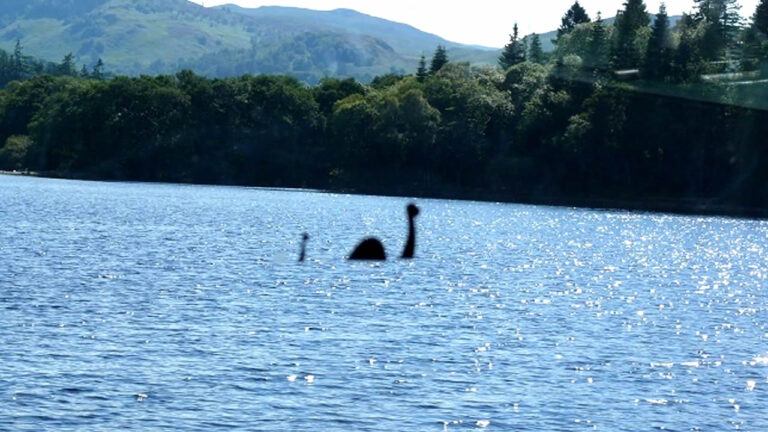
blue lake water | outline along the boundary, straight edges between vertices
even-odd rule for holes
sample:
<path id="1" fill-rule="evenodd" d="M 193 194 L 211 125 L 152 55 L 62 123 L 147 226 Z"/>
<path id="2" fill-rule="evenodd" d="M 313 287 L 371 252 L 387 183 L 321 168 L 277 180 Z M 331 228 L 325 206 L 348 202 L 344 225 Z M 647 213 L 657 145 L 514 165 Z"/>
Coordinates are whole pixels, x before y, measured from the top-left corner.
<path id="1" fill-rule="evenodd" d="M 60 430 L 449 431 L 460 430 L 537 431 L 764 431 L 768 430 L 768 222 L 714 217 L 693 217 L 440 200 L 419 200 L 416 260 L 376 264 L 347 262 L 344 258 L 364 235 L 381 237 L 390 256 L 400 255 L 406 236 L 405 199 L 223 187 L 87 182 L 0 176 L 0 430 Z M 308 262 L 297 264 L 301 232 L 309 232 Z"/>

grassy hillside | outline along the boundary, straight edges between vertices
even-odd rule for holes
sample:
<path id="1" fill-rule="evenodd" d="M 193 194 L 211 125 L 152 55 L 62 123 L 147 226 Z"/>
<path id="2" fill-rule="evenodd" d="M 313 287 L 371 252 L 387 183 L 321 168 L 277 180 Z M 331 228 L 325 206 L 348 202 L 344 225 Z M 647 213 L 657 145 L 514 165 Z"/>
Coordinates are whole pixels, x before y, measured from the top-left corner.
<path id="1" fill-rule="evenodd" d="M 211 76 L 250 73 L 288 73 L 312 83 L 323 76 L 351 76 L 364 80 L 383 73 L 413 71 L 422 52 L 429 56 L 438 44 L 446 45 L 453 60 L 464 60 L 476 63 L 493 63 L 498 53 L 452 43 L 409 26 L 380 19 L 349 10 L 322 12 L 291 8 L 270 7 L 255 9 L 245 9 L 234 6 L 206 8 L 184 0 L 4 0 L 0 5 L 0 47 L 10 51 L 17 40 L 21 41 L 26 53 L 56 62 L 69 52 L 76 54 L 78 63 L 91 66 L 101 57 L 110 71 L 123 74 L 166 73 L 189 67 Z"/>
<path id="2" fill-rule="evenodd" d="M 61 0 L 36 0 L 0 30 L 0 47 L 10 48 L 17 39 L 21 40 L 26 52 L 50 60 L 58 60 L 69 52 L 74 52 L 80 63 L 93 64 L 100 56 L 112 71 L 123 73 L 153 72 L 157 67 L 150 67 L 159 62 L 173 64 L 183 59 L 193 58 L 225 48 L 248 48 L 254 34 L 248 26 L 246 18 L 217 11 L 209 11 L 182 0 L 88 0 L 76 8 L 80 13 L 72 13 L 66 8 L 45 8 L 36 4 L 57 3 Z M 74 4 L 80 4 L 80 0 L 70 0 Z M 263 28 L 266 34 L 271 29 Z"/>

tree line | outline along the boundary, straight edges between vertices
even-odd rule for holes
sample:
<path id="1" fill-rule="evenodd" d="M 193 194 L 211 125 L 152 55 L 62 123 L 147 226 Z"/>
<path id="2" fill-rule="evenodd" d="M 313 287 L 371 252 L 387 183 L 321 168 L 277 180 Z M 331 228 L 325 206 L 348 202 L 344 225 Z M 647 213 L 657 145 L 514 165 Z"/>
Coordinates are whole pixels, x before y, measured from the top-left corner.
<path id="1" fill-rule="evenodd" d="M 564 16 L 555 41 L 555 52 L 549 55 L 542 53 L 539 36 L 535 34 L 521 39 L 516 26 L 498 62 L 504 69 L 527 60 L 536 63 L 577 63 L 581 68 L 597 72 L 618 71 L 636 72 L 638 78 L 673 83 L 696 82 L 713 74 L 745 72 L 766 73 L 766 58 L 768 54 L 768 3 L 761 1 L 746 26 L 739 12 L 741 7 L 736 0 L 694 0 L 693 12 L 683 14 L 673 27 L 663 2 L 654 17 L 649 14 L 643 0 L 627 0 L 611 25 L 605 24 L 599 12 L 594 22 L 577 0 Z"/>
<path id="2" fill-rule="evenodd" d="M 42 74 L 10 83 L 0 96 L 0 169 L 32 170 L 54 175 L 85 178 L 320 188 L 366 192 L 599 205 L 604 202 L 639 208 L 740 212 L 768 210 L 768 149 L 763 142 L 768 130 L 768 114 L 760 104 L 768 95 L 764 69 L 766 33 L 757 22 L 767 0 L 762 1 L 750 27 L 739 29 L 738 42 L 731 47 L 726 30 L 715 33 L 726 41 L 709 36 L 710 18 L 693 16 L 664 37 L 664 20 L 657 17 L 653 26 L 626 24 L 643 16 L 629 10 L 636 0 L 629 0 L 614 26 L 591 20 L 574 7 L 565 15 L 554 53 L 546 59 L 531 40 L 501 55 L 501 67 L 477 67 L 450 61 L 443 47 L 438 47 L 430 62 L 424 57 L 413 75 L 384 75 L 365 85 L 353 79 L 327 78 L 310 87 L 294 78 L 268 75 L 210 79 L 186 70 L 174 75 L 108 78 Z M 738 83 L 707 78 L 737 65 L 739 73 L 751 73 L 749 83 L 741 76 Z M 628 82 L 620 73 L 627 67 L 638 79 Z M 632 44 L 618 34 L 632 28 Z"/>
<path id="3" fill-rule="evenodd" d="M 108 78 L 103 61 L 99 58 L 95 64 L 89 69 L 84 65 L 78 70 L 75 57 L 72 53 L 66 54 L 60 63 L 44 61 L 24 54 L 21 41 L 17 40 L 13 53 L 0 49 L 0 88 L 5 88 L 10 82 L 28 79 L 35 76 L 46 74 L 54 76 L 67 76 L 98 79 Z"/>

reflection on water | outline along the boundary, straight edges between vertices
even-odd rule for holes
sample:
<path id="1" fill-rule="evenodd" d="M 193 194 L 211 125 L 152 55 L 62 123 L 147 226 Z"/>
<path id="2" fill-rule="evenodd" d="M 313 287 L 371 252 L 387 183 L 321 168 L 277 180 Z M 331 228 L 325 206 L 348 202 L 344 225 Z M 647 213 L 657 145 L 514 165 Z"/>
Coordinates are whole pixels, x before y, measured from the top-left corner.
<path id="1" fill-rule="evenodd" d="M 711 431 L 716 430 L 768 430 L 768 223 L 760 221 L 625 213 L 420 199 L 416 260 L 369 264 L 343 260 L 362 237 L 378 236 L 393 257 L 403 249 L 407 229 L 403 209 L 408 200 L 238 188 L 80 182 L 0 176 L 0 430 L 117 430 L 122 429 L 388 431 L 499 430 Z M 297 264 L 302 232 L 311 233 L 306 262 Z"/>

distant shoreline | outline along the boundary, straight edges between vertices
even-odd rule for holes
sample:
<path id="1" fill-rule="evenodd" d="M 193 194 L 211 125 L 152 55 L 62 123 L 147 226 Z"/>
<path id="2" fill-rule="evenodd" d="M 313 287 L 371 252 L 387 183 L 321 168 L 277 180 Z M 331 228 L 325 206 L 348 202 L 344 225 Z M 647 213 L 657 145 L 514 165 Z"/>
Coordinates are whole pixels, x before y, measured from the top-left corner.
<path id="1" fill-rule="evenodd" d="M 361 195 L 422 199 L 439 199 L 463 201 L 496 202 L 500 203 L 605 210 L 695 216 L 719 216 L 737 218 L 768 219 L 768 209 L 737 207 L 713 204 L 698 200 L 678 200 L 666 198 L 650 198 L 642 200 L 629 200 L 598 198 L 547 196 L 531 197 L 520 199 L 511 199 L 502 193 L 492 193 L 476 190 L 454 190 L 440 193 L 435 191 L 389 191 L 366 188 L 354 189 L 333 189 L 310 187 L 293 187 L 261 185 L 224 184 L 207 183 L 157 182 L 135 180 L 118 180 L 89 178 L 31 171 L 8 171 L 0 170 L 0 175 L 19 176 L 69 180 L 126 183 L 168 184 L 209 186 L 223 186 L 290 191 L 310 191 L 319 193 Z"/>
<path id="2" fill-rule="evenodd" d="M 14 170 L 12 171 L 0 170 L 0 174 L 2 175 L 6 175 L 27 176 L 37 176 L 39 177 L 38 173 L 34 172 L 26 171 L 18 171 Z"/>

